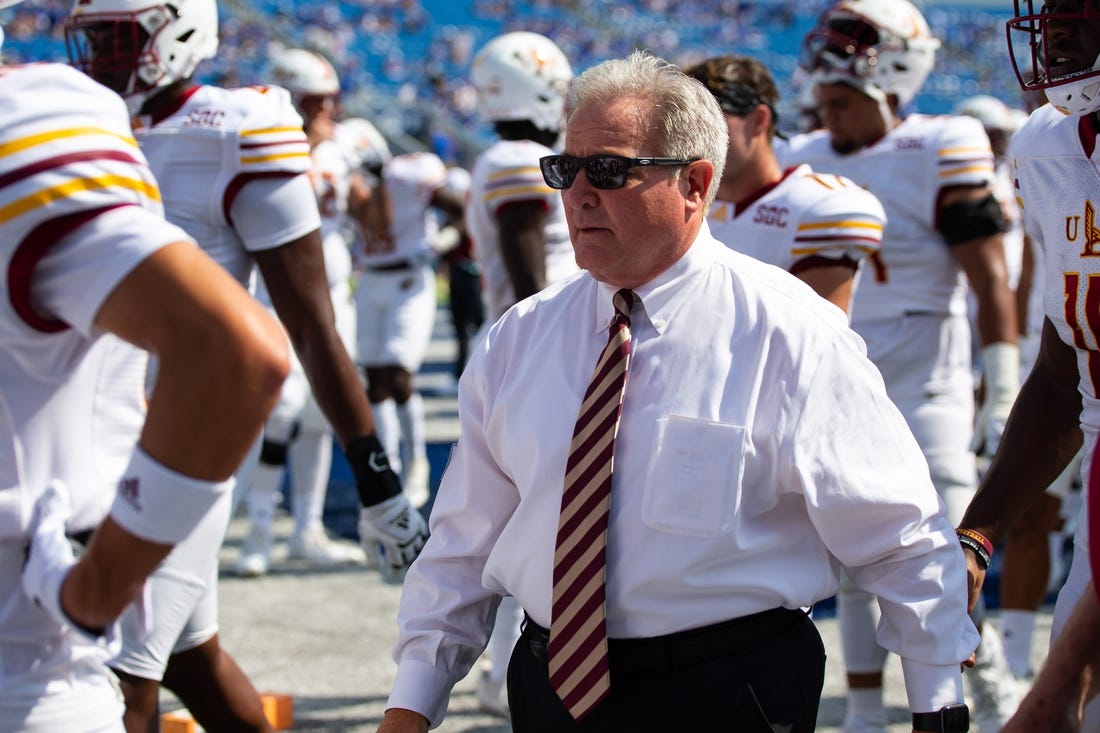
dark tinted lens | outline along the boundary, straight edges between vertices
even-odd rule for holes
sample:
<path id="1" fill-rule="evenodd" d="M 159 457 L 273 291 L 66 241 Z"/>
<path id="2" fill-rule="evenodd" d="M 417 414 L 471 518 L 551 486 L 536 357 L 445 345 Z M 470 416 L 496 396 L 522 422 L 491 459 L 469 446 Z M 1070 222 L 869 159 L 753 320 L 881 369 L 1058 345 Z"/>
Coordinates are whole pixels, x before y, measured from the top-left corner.
<path id="1" fill-rule="evenodd" d="M 611 156 L 593 156 L 585 160 L 585 171 L 590 183 L 596 188 L 605 189 L 621 188 L 625 183 L 628 166 L 624 159 Z"/>
<path id="2" fill-rule="evenodd" d="M 564 156 L 548 156 L 540 161 L 544 179 L 550 187 L 557 189 L 565 189 L 571 186 L 579 169 L 579 163 L 577 159 Z"/>

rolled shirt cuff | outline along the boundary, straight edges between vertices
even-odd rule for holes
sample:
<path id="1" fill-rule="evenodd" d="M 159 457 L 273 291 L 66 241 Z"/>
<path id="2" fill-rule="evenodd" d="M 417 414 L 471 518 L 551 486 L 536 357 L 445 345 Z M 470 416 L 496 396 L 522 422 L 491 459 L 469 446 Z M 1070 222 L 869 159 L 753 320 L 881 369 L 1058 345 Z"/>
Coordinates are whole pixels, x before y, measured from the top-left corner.
<path id="1" fill-rule="evenodd" d="M 453 684 L 448 675 L 436 669 L 433 665 L 414 660 L 402 660 L 399 664 L 397 673 L 385 709 L 398 708 L 410 710 L 424 715 L 429 721 L 429 728 L 439 727 L 446 713 Z"/>
<path id="2" fill-rule="evenodd" d="M 944 665 L 935 665 L 904 658 L 901 659 L 906 690 L 911 711 L 916 713 L 923 712 L 934 712 L 946 705 L 964 702 L 960 664 Z"/>

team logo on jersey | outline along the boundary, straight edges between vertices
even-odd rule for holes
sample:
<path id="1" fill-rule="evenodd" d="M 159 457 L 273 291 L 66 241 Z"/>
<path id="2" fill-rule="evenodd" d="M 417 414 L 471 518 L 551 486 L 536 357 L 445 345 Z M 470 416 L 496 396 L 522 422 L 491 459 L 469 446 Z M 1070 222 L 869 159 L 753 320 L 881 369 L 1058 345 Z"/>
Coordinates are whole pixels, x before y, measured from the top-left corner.
<path id="1" fill-rule="evenodd" d="M 783 206 L 767 205 L 760 205 L 756 207 L 752 222 L 767 226 L 773 226 L 779 228 L 786 228 L 788 221 L 789 209 Z"/>
<path id="2" fill-rule="evenodd" d="M 1084 244 L 1080 253 L 1080 257 L 1091 257 L 1100 256 L 1098 249 L 1100 245 L 1100 230 L 1095 225 L 1095 209 L 1090 200 L 1086 199 L 1083 218 L 1084 230 Z M 1075 242 L 1080 234 L 1081 216 L 1066 216 L 1065 221 L 1065 229 L 1067 242 Z"/>
<path id="3" fill-rule="evenodd" d="M 911 136 L 907 137 L 900 137 L 895 140 L 895 150 L 918 150 L 924 148 L 924 137 L 915 136 L 917 137 Z"/>

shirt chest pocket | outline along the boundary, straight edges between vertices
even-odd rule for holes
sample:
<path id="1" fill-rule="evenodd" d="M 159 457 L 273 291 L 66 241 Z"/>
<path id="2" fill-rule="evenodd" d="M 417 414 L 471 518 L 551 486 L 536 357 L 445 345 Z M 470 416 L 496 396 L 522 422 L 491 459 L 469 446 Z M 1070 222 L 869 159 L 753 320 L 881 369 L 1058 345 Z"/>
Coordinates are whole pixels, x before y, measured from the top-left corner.
<path id="1" fill-rule="evenodd" d="M 652 454 L 643 495 L 643 521 L 653 529 L 674 534 L 701 537 L 714 537 L 730 532 L 740 500 L 741 481 L 743 473 L 746 432 L 744 427 L 678 416 L 659 419 L 656 450 Z"/>

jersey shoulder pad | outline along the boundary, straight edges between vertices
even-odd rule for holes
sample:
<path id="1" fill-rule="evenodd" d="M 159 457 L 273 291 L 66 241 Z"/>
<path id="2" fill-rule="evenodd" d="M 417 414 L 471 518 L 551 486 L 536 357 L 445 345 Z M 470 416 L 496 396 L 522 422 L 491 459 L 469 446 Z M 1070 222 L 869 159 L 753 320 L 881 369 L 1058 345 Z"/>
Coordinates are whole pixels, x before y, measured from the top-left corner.
<path id="1" fill-rule="evenodd" d="M 483 183 L 480 195 L 486 204 L 495 208 L 503 204 L 528 200 L 542 200 L 558 195 L 557 191 L 548 186 L 542 176 L 539 160 L 542 156 L 553 154 L 550 149 L 531 141 L 502 141 L 489 148 L 478 162 Z"/>
<path id="2" fill-rule="evenodd" d="M 161 200 L 159 189 L 131 132 L 128 113 L 121 98 L 74 69 L 55 64 L 39 64 L 5 69 L 0 75 L 0 108 L 7 109 L 0 140 L 5 152 L 0 161 L 5 183 L 0 187 L 0 197 L 10 205 L 2 208 L 10 217 L 56 217 L 79 211 L 133 203 L 160 212 Z"/>
<path id="3" fill-rule="evenodd" d="M 302 119 L 293 106 L 289 93 L 283 88 L 271 86 L 258 86 L 228 90 L 228 107 L 239 119 L 238 136 L 239 140 L 240 170 L 247 173 L 278 173 L 295 174 L 308 172 L 311 167 L 310 149 L 302 125 Z"/>
<path id="4" fill-rule="evenodd" d="M 804 174 L 790 183 L 799 187 L 804 206 L 800 211 L 796 240 L 804 246 L 832 248 L 842 245 L 850 251 L 864 255 L 880 248 L 886 219 L 886 214 L 878 198 L 849 179 L 839 175 L 815 172 L 803 165 L 798 171 Z"/>
<path id="5" fill-rule="evenodd" d="M 927 118 L 928 136 L 935 150 L 938 180 L 941 187 L 956 185 L 980 185 L 992 183 L 994 176 L 994 158 L 987 134 L 978 119 L 966 116 L 936 116 Z"/>

